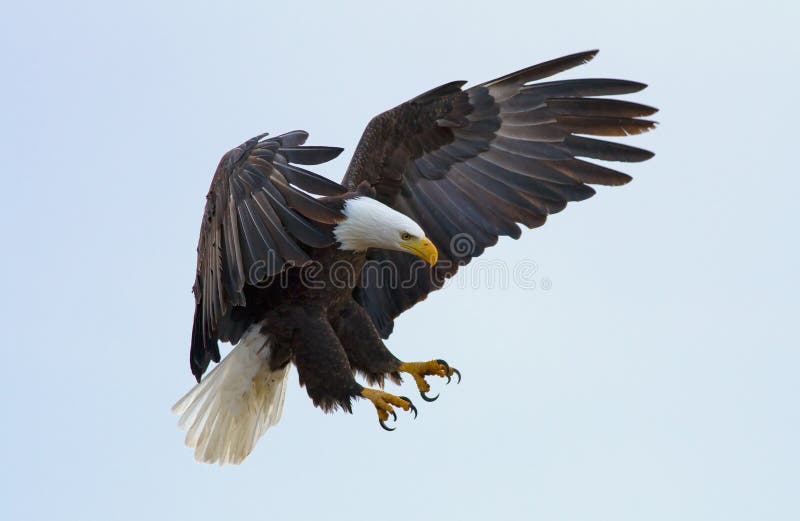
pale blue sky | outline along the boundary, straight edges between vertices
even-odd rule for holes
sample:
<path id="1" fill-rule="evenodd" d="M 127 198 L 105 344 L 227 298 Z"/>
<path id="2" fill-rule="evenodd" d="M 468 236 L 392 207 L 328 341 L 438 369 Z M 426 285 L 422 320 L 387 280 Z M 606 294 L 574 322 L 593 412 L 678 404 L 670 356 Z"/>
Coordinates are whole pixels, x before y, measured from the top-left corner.
<path id="1" fill-rule="evenodd" d="M 504 519 L 644 521 L 789 520 L 800 518 L 800 406 L 798 321 L 799 260 L 795 201 L 800 185 L 796 164 L 800 43 L 796 32 L 800 9 L 792 2 L 582 2 L 433 2 L 392 4 L 238 3 L 6 2 L 0 22 L 3 184 L 3 330 L 0 518 L 5 519 L 402 519 Z M 648 82 L 651 88 L 630 98 L 660 107 L 658 131 L 627 141 L 658 152 L 652 161 L 627 167 L 635 182 L 573 206 L 518 241 L 503 240 L 485 256 L 512 264 L 535 260 L 538 288 L 447 288 L 402 317 L 388 346 L 408 360 L 443 356 L 463 371 L 463 384 L 448 386 L 436 404 L 421 403 L 417 422 L 404 418 L 392 435 L 379 430 L 371 405 L 359 402 L 354 415 L 325 415 L 315 408 L 292 376 L 283 419 L 240 468 L 197 465 L 168 407 L 193 383 L 187 364 L 197 232 L 208 184 L 220 154 L 257 133 L 307 129 L 312 143 L 347 147 L 342 157 L 316 170 L 338 180 L 369 117 L 436 85 L 458 79 L 480 82 L 539 61 L 590 48 L 602 50 L 596 60 L 569 76 L 618 77 Z"/>

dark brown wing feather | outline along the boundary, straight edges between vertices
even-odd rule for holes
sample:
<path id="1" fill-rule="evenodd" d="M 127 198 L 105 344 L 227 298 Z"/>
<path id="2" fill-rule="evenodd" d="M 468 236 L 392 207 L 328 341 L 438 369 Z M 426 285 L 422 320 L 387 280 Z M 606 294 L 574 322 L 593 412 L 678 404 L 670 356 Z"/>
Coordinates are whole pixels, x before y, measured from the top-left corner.
<path id="1" fill-rule="evenodd" d="M 652 115 L 657 109 L 628 101 L 594 98 L 598 96 L 634 93 L 646 87 L 642 83 L 612 79 L 582 79 L 531 83 L 592 60 L 597 51 L 589 51 L 542 63 L 462 91 L 463 82 L 453 82 L 431 90 L 374 118 L 365 130 L 343 182 L 351 190 L 365 181 L 373 186 L 379 199 L 417 221 L 440 250 L 439 263 L 429 275 L 407 254 L 376 250 L 369 253 L 371 260 L 394 263 L 400 271 L 400 280 L 415 281 L 408 287 L 385 284 L 375 279 L 379 270 L 366 272 L 354 296 L 366 309 L 383 337 L 390 335 L 394 318 L 436 289 L 461 266 L 497 242 L 498 236 L 520 237 L 519 223 L 531 228 L 544 224 L 547 215 L 561 211 L 568 202 L 586 199 L 596 193 L 588 184 L 621 185 L 631 180 L 626 174 L 582 160 L 578 157 L 627 162 L 648 160 L 654 154 L 641 149 L 582 136 L 622 136 L 641 133 L 655 127 L 655 122 L 639 118 Z"/>
<path id="2" fill-rule="evenodd" d="M 199 379 L 211 360 L 219 361 L 218 340 L 237 342 L 236 333 L 221 329 L 220 324 L 234 306 L 246 306 L 245 286 L 255 284 L 278 273 L 289 264 L 302 265 L 310 260 L 300 244 L 322 248 L 333 243 L 333 238 L 315 223 L 335 223 L 343 217 L 301 190 L 322 195 L 338 195 L 347 192 L 343 186 L 292 164 L 317 164 L 334 158 L 341 152 L 341 148 L 301 146 L 309 135 L 303 131 L 295 131 L 265 140 L 266 133 L 253 138 L 223 156 L 211 184 L 200 233 L 196 280 L 193 288 L 196 304 L 190 357 L 192 373 Z"/>

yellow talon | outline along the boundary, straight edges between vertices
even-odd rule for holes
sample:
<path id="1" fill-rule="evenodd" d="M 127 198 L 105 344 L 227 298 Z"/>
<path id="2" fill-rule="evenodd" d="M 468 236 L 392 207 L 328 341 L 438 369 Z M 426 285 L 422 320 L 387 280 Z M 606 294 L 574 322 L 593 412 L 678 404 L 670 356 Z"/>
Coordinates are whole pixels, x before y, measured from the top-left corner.
<path id="1" fill-rule="evenodd" d="M 416 408 L 408 398 L 401 396 L 396 396 L 378 389 L 364 388 L 361 393 L 361 396 L 371 401 L 376 408 L 381 427 L 391 432 L 395 428 L 389 428 L 385 423 L 389 418 L 390 414 L 396 421 L 396 415 L 392 406 L 399 407 L 404 410 L 413 412 L 416 419 L 417 413 Z"/>
<path id="2" fill-rule="evenodd" d="M 410 374 L 414 379 L 421 395 L 423 399 L 430 402 L 437 399 L 438 395 L 431 398 L 425 394 L 430 391 L 430 386 L 425 379 L 425 376 L 437 376 L 446 378 L 449 384 L 453 375 L 457 376 L 459 383 L 461 379 L 461 375 L 459 371 L 451 367 L 448 363 L 440 359 L 423 362 L 405 362 L 400 364 L 397 371 Z"/>

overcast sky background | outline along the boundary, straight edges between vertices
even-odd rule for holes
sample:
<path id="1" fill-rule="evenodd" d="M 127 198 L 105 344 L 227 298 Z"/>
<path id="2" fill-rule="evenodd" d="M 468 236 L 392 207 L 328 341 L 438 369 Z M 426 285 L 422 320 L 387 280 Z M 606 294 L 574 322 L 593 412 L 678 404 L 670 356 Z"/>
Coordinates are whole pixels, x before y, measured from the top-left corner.
<path id="1" fill-rule="evenodd" d="M 8 3 L 0 20 L 3 186 L 2 341 L 0 519 L 51 519 L 487 519 L 654 521 L 800 519 L 800 406 L 798 319 L 797 153 L 800 7 L 791 2 L 597 2 L 396 2 L 392 8 L 365 4 L 175 2 L 75 2 Z M 402 415 L 395 433 L 381 431 L 370 403 L 358 402 L 354 415 L 326 415 L 315 409 L 292 375 L 282 423 L 266 435 L 241 467 L 197 465 L 168 409 L 193 383 L 187 364 L 197 235 L 209 181 L 221 153 L 262 131 L 309 130 L 311 143 L 347 147 L 340 158 L 315 170 L 339 180 L 364 126 L 373 115 L 450 79 L 484 81 L 545 59 L 600 47 L 597 60 L 563 77 L 618 77 L 646 82 L 651 88 L 629 98 L 660 107 L 658 131 L 625 141 L 658 152 L 651 162 L 623 166 L 636 180 L 571 207 L 517 241 L 504 239 L 483 258 L 513 265 L 535 261 L 534 288 L 452 286 L 401 317 L 388 347 L 407 360 L 444 357 L 462 370 L 464 381 L 447 387 L 434 405 L 419 401 L 419 420 Z"/>

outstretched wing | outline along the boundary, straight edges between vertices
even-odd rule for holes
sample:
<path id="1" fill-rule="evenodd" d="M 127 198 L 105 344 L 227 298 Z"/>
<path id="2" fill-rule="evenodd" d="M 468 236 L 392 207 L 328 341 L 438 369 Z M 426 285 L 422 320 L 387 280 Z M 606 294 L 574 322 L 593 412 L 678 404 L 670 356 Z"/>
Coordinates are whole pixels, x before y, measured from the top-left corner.
<path id="1" fill-rule="evenodd" d="M 645 84 L 617 79 L 582 79 L 530 83 L 590 61 L 598 51 L 589 51 L 542 63 L 462 91 L 463 82 L 452 82 L 427 92 L 374 118 L 363 134 L 342 184 L 352 189 L 365 181 L 374 187 L 379 199 L 418 222 L 440 251 L 439 261 L 431 276 L 421 276 L 412 256 L 386 251 L 370 251 L 371 260 L 393 263 L 405 284 L 385 284 L 375 279 L 380 270 L 366 271 L 354 297 L 365 307 L 384 339 L 391 333 L 394 318 L 436 289 L 461 266 L 493 244 L 502 236 L 520 237 L 518 222 L 532 228 L 544 224 L 547 215 L 561 211 L 569 201 L 581 201 L 596 193 L 588 184 L 623 185 L 632 179 L 627 175 L 577 157 L 630 162 L 648 160 L 653 153 L 626 145 L 590 138 L 582 135 L 619 136 L 641 133 L 656 126 L 652 121 L 639 118 L 656 113 L 654 108 L 626 101 L 595 97 L 631 93 L 644 89 Z"/>
<path id="2" fill-rule="evenodd" d="M 199 379 L 211 360 L 219 361 L 218 340 L 237 342 L 236 333 L 221 331 L 220 323 L 234 306 L 246 306 L 245 285 L 254 285 L 277 274 L 287 266 L 304 264 L 310 260 L 299 243 L 314 247 L 326 247 L 334 242 L 332 236 L 320 228 L 317 223 L 333 224 L 343 218 L 340 214 L 323 205 L 305 192 L 323 195 L 339 195 L 346 191 L 343 186 L 295 165 L 319 164 L 334 158 L 341 152 L 341 148 L 301 146 L 309 135 L 303 131 L 295 131 L 269 139 L 263 134 L 253 138 L 224 155 L 215 173 L 207 199 L 199 240 L 196 280 L 193 288 L 196 304 L 190 356 L 192 372 Z"/>

